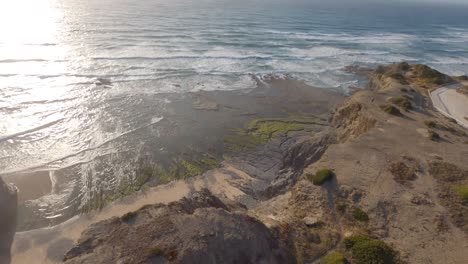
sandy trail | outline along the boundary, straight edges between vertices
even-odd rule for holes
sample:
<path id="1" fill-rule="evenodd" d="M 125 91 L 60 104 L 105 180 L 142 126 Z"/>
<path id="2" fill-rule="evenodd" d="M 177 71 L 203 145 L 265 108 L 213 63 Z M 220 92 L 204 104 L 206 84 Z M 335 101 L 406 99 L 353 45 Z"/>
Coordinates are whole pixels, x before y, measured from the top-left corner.
<path id="1" fill-rule="evenodd" d="M 446 86 L 439 88 L 435 90 L 430 93 L 433 104 L 435 108 L 443 114 L 456 120 L 460 124 L 466 128 L 468 128 L 468 97 L 464 96 L 456 91 L 461 87 L 461 84 L 454 84 L 452 85 Z"/>

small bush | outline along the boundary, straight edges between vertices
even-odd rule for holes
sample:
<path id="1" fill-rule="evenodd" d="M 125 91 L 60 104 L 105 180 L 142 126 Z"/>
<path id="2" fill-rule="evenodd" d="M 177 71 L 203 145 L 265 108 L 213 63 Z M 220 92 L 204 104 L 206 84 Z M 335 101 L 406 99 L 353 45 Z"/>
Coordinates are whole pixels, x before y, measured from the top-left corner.
<path id="1" fill-rule="evenodd" d="M 435 141 L 440 139 L 441 138 L 439 134 L 432 130 L 428 130 L 428 136 L 430 140 Z"/>
<path id="2" fill-rule="evenodd" d="M 353 246 L 359 243 L 366 241 L 371 239 L 367 236 L 363 235 L 352 235 L 354 236 L 350 236 L 343 239 L 343 243 L 344 245 L 347 250 L 351 249 Z"/>
<path id="3" fill-rule="evenodd" d="M 401 97 L 392 97 L 387 100 L 394 104 L 399 106 L 403 109 L 407 111 L 411 109 L 412 109 L 412 104 L 410 101 L 410 97 L 403 96 Z"/>
<path id="4" fill-rule="evenodd" d="M 369 218 L 366 212 L 359 208 L 355 208 L 352 213 L 354 219 L 361 222 L 365 222 L 369 221 Z"/>
<path id="5" fill-rule="evenodd" d="M 398 81 L 399 81 L 399 83 L 404 85 L 408 84 L 408 83 L 404 75 L 400 73 L 393 73 L 388 76 L 390 77 Z"/>
<path id="6" fill-rule="evenodd" d="M 356 261 L 356 263 L 373 264 L 391 264 L 398 263 L 398 253 L 391 247 L 382 241 L 369 238 L 369 237 L 361 235 L 356 235 L 344 239 L 343 242 L 347 250 L 351 250 L 352 256 Z"/>
<path id="7" fill-rule="evenodd" d="M 400 91 L 405 93 L 408 92 L 408 89 L 404 88 L 401 88 Z"/>
<path id="8" fill-rule="evenodd" d="M 426 65 L 418 64 L 413 67 L 413 71 L 417 76 L 419 78 L 426 83 L 440 85 L 446 82 L 446 76 L 436 70 L 432 69 Z"/>
<path id="9" fill-rule="evenodd" d="M 412 181 L 416 179 L 416 173 L 415 175 L 416 168 L 412 166 L 407 166 L 404 162 L 400 161 L 398 161 L 390 164 L 388 168 L 391 173 L 393 176 L 395 181 L 402 184 L 406 183 L 408 181 Z"/>
<path id="10" fill-rule="evenodd" d="M 398 69 L 402 70 L 403 71 L 408 71 L 410 69 L 410 65 L 406 62 L 402 62 L 398 64 Z"/>
<path id="11" fill-rule="evenodd" d="M 395 107 L 391 105 L 383 105 L 379 107 L 385 112 L 392 115 L 399 116 L 401 115 L 401 112 Z"/>
<path id="12" fill-rule="evenodd" d="M 431 128 L 435 128 L 437 125 L 438 124 L 434 121 L 430 120 L 426 120 L 425 122 L 424 120 L 424 124 L 428 127 Z"/>
<path id="13" fill-rule="evenodd" d="M 334 175 L 334 172 L 328 169 L 324 169 L 319 171 L 314 175 L 315 174 L 307 174 L 307 179 L 308 177 L 309 181 L 313 182 L 314 185 L 321 185 L 323 184 L 327 181 L 331 180 Z"/>
<path id="14" fill-rule="evenodd" d="M 380 65 L 376 68 L 375 72 L 378 74 L 382 74 L 385 73 L 386 69 L 384 66 Z"/>
<path id="15" fill-rule="evenodd" d="M 468 186 L 458 186 L 454 188 L 458 195 L 460 196 L 463 201 L 463 202 L 468 203 Z"/>
<path id="16" fill-rule="evenodd" d="M 335 251 L 331 251 L 324 259 L 324 263 L 327 264 L 346 264 L 347 262 L 345 258 L 341 253 Z"/>
<path id="17" fill-rule="evenodd" d="M 129 212 L 125 214 L 121 217 L 121 220 L 127 223 L 133 219 L 137 215 L 136 212 Z"/>
<path id="18" fill-rule="evenodd" d="M 397 263 L 396 258 L 396 252 L 389 246 L 382 241 L 378 240 L 368 240 L 356 244 L 352 249 L 352 255 L 357 261 L 357 263 L 380 264 L 388 264 Z"/>
<path id="19" fill-rule="evenodd" d="M 154 247 L 153 247 L 149 249 L 148 250 L 148 255 L 151 257 L 162 256 L 163 254 L 163 253 L 162 249 L 156 246 Z"/>

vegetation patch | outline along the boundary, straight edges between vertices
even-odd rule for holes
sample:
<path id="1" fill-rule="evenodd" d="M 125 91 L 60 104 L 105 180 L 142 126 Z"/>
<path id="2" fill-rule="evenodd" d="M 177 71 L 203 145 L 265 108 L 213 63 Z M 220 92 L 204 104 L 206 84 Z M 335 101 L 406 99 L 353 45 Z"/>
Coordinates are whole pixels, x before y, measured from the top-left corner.
<path id="1" fill-rule="evenodd" d="M 455 186 L 454 189 L 455 191 L 463 201 L 464 203 L 468 203 L 468 185 L 464 185 L 466 186 Z"/>
<path id="2" fill-rule="evenodd" d="M 391 105 L 381 105 L 380 108 L 385 112 L 389 114 L 397 116 L 401 116 L 401 113 L 398 108 L 395 107 Z"/>
<path id="3" fill-rule="evenodd" d="M 335 251 L 331 251 L 326 257 L 325 255 L 324 262 L 326 264 L 346 264 L 347 262 L 343 254 L 340 253 Z"/>
<path id="4" fill-rule="evenodd" d="M 356 263 L 371 264 L 393 264 L 399 262 L 398 252 L 384 242 L 380 240 L 373 239 L 367 236 L 361 235 L 356 235 L 349 237 L 345 238 L 343 242 L 347 250 L 351 252 L 352 256 Z"/>
<path id="5" fill-rule="evenodd" d="M 122 221 L 128 223 L 136 217 L 137 213 L 135 212 L 129 212 L 125 214 L 121 217 L 121 219 Z"/>
<path id="6" fill-rule="evenodd" d="M 425 120 L 424 123 L 427 127 L 431 128 L 435 128 L 437 127 L 437 123 L 435 121 L 429 120 Z"/>
<path id="7" fill-rule="evenodd" d="M 315 185 L 322 185 L 326 182 L 332 179 L 334 175 L 335 175 L 333 171 L 328 169 L 324 169 L 319 171 L 315 174 L 308 174 L 306 175 L 307 179 L 313 183 Z"/>
<path id="8" fill-rule="evenodd" d="M 398 64 L 398 69 L 403 71 L 407 71 L 410 70 L 411 67 L 408 62 L 402 62 Z"/>
<path id="9" fill-rule="evenodd" d="M 353 218 L 358 221 L 363 222 L 365 222 L 369 221 L 369 218 L 367 213 L 360 208 L 355 208 L 352 213 Z"/>
<path id="10" fill-rule="evenodd" d="M 441 139 L 440 135 L 436 132 L 432 130 L 428 130 L 428 138 L 433 141 L 437 141 L 437 140 Z"/>
<path id="11" fill-rule="evenodd" d="M 408 82 L 403 74 L 399 73 L 393 73 L 389 74 L 389 77 L 396 80 L 401 84 L 406 85 L 408 84 Z"/>
<path id="12" fill-rule="evenodd" d="M 445 162 L 439 161 L 435 161 L 437 162 L 433 162 L 429 163 L 429 173 L 436 179 L 441 182 L 447 182 L 452 183 L 458 181 L 462 181 L 468 179 L 468 171 L 463 170 L 457 166 L 453 164 Z"/>
<path id="13" fill-rule="evenodd" d="M 406 111 L 408 111 L 412 109 L 413 108 L 412 104 L 410 100 L 410 97 L 406 96 L 401 96 L 403 97 L 392 97 L 388 99 L 388 101 L 396 105 L 397 105 Z"/>
<path id="14" fill-rule="evenodd" d="M 419 82 L 424 83 L 422 84 L 436 85 L 440 85 L 444 84 L 447 80 L 447 76 L 425 65 L 419 64 L 412 66 L 412 71 L 416 76 Z"/>
<path id="15" fill-rule="evenodd" d="M 391 173 L 393 176 L 395 181 L 402 184 L 406 183 L 408 181 L 412 181 L 416 179 L 416 175 L 415 173 L 416 169 L 414 167 L 406 165 L 404 162 L 400 161 L 396 162 L 394 162 L 390 164 L 388 168 Z"/>
<path id="16" fill-rule="evenodd" d="M 447 208 L 450 213 L 452 223 L 468 234 L 468 187 L 467 183 L 468 177 L 468 170 L 462 169 L 456 165 L 441 161 L 437 161 L 429 163 L 429 173 L 439 182 L 439 192 L 438 196 L 442 204 Z"/>
<path id="17" fill-rule="evenodd" d="M 153 247 L 149 249 L 148 250 L 148 256 L 151 257 L 163 256 L 163 252 L 162 249 L 156 246 L 154 247 Z"/>

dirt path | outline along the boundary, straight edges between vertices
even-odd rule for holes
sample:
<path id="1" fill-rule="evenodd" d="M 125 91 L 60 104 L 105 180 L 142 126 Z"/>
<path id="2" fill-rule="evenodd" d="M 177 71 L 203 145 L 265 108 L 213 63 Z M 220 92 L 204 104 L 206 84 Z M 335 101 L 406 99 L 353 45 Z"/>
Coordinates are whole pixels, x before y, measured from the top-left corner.
<path id="1" fill-rule="evenodd" d="M 468 97 L 462 96 L 456 90 L 462 86 L 462 84 L 457 83 L 453 84 L 439 88 L 431 92 L 430 95 L 432 101 L 435 108 L 444 115 L 454 119 L 460 124 L 466 128 L 468 128 Z"/>

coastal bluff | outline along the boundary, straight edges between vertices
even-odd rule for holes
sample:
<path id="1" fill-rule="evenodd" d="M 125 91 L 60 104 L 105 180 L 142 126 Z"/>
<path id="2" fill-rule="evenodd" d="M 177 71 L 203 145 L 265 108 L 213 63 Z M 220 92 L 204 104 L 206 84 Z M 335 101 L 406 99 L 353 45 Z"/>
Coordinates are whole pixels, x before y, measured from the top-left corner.
<path id="1" fill-rule="evenodd" d="M 227 151 L 218 165 L 206 171 L 191 168 L 197 175 L 152 187 L 115 201 L 98 211 L 93 211 L 56 226 L 17 234 L 13 248 L 13 263 L 26 263 L 34 259 L 41 259 L 43 263 L 227 263 L 315 263 L 320 264 L 355 263 L 440 263 L 464 264 L 468 258 L 468 165 L 468 131 L 455 121 L 439 113 L 432 105 L 429 96 L 430 90 L 459 80 L 422 65 L 396 63 L 375 68 L 349 67 L 347 71 L 367 77 L 368 84 L 345 98 L 304 86 L 295 81 L 270 79 L 266 84 L 273 97 L 253 92 L 255 100 L 270 103 L 272 114 L 279 108 L 296 106 L 295 111 L 287 108 L 280 117 L 265 116 L 257 119 L 251 116 L 257 109 L 244 113 L 238 129 L 226 131 L 223 144 Z M 197 104 L 193 103 L 199 116 L 208 115 L 212 117 L 223 112 L 226 97 L 206 92 L 197 95 Z M 229 111 L 235 108 L 231 99 Z M 245 103 L 244 96 L 236 100 Z"/>

